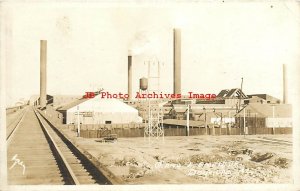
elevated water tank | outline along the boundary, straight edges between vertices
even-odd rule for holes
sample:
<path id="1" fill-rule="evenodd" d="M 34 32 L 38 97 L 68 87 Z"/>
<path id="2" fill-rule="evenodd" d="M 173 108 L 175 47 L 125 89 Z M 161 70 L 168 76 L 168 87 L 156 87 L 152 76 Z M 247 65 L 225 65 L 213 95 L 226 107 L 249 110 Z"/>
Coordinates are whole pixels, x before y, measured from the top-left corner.
<path id="1" fill-rule="evenodd" d="M 144 77 L 142 78 L 140 78 L 140 89 L 144 91 L 147 90 L 148 86 L 148 79 Z"/>

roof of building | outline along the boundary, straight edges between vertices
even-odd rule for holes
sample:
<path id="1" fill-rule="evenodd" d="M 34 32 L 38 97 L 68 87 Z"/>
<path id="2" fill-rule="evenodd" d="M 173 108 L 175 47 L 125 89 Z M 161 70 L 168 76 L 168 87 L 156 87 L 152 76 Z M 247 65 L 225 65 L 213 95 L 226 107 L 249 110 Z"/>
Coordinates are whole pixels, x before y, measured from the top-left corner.
<path id="1" fill-rule="evenodd" d="M 83 98 L 74 102 L 71 103 L 64 107 L 59 109 L 59 110 L 76 111 L 77 111 L 77 106 L 79 106 L 79 111 L 88 111 L 107 112 L 131 112 L 137 113 L 138 111 L 134 108 L 117 99 L 104 99 L 99 95 L 92 98 Z"/>
<path id="2" fill-rule="evenodd" d="M 206 100 L 205 99 L 201 100 L 196 100 L 196 104 L 225 104 L 225 100 L 223 99 L 210 100 Z"/>
<path id="3" fill-rule="evenodd" d="M 217 98 L 239 98 L 244 99 L 248 98 L 246 94 L 243 93 L 241 89 L 237 88 L 232 88 L 234 89 L 225 89 L 221 90 L 217 96 Z"/>
<path id="4" fill-rule="evenodd" d="M 267 94 L 252 94 L 247 96 L 250 98 L 254 97 L 258 97 L 265 100 L 270 99 L 268 100 L 272 99 L 277 100 L 281 100 L 277 98 Z"/>
<path id="5" fill-rule="evenodd" d="M 58 109 L 58 110 L 63 111 L 67 110 L 84 102 L 90 99 L 86 98 L 82 98 L 77 100 L 76 100 L 59 108 Z"/>

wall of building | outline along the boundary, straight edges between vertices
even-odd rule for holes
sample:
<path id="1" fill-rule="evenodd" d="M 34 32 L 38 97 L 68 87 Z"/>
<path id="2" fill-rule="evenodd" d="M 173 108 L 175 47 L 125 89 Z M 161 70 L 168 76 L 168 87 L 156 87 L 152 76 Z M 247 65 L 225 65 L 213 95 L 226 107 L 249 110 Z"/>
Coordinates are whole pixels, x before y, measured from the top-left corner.
<path id="1" fill-rule="evenodd" d="M 108 124 L 106 123 L 113 124 L 132 123 L 138 123 L 142 122 L 142 120 L 140 116 L 139 118 L 137 111 L 136 113 L 130 112 L 113 112 L 115 113 L 107 112 L 104 113 L 100 112 L 91 112 L 90 111 L 91 115 L 86 112 L 84 113 L 80 113 L 79 118 L 81 124 Z M 66 123 L 67 124 L 77 124 L 78 117 L 77 116 L 77 112 L 73 112 L 67 111 L 66 118 L 67 118 Z"/>
<path id="2" fill-rule="evenodd" d="M 245 123 L 247 127 L 252 128 L 265 128 L 266 126 L 266 118 L 262 117 L 245 117 L 245 119 L 246 123 Z M 244 124 L 244 118 L 242 117 L 236 117 L 235 119 L 236 125 L 234 126 L 239 127 L 241 127 L 242 128 Z"/>
<path id="3" fill-rule="evenodd" d="M 39 99 L 39 95 L 35 95 L 31 96 L 29 101 L 29 105 L 33 106 L 34 105 L 34 101 L 35 102 Z"/>
<path id="4" fill-rule="evenodd" d="M 248 103 L 257 103 L 266 104 L 267 102 L 267 100 L 261 98 L 256 96 L 253 96 L 253 97 L 249 99 Z"/>
<path id="5" fill-rule="evenodd" d="M 277 127 L 275 128 L 282 127 L 292 127 L 292 118 L 266 118 L 266 127 Z"/>
<path id="6" fill-rule="evenodd" d="M 65 95 L 54 95 L 53 98 L 53 107 L 56 107 L 68 104 L 72 102 L 77 100 L 83 96 L 73 95 L 69 95 L 71 96 Z"/>

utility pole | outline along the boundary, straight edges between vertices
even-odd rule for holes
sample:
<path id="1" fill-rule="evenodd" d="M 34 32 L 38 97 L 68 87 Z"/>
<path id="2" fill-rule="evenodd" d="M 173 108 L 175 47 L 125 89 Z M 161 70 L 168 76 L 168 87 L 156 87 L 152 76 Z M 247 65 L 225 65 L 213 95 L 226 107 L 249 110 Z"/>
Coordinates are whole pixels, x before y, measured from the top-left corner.
<path id="1" fill-rule="evenodd" d="M 240 112 L 241 104 L 241 96 L 243 95 L 239 95 L 239 106 L 238 107 Z M 243 76 L 241 79 L 241 90 L 242 92 L 243 82 Z"/>
<path id="2" fill-rule="evenodd" d="M 221 119 L 220 124 L 219 135 L 221 135 L 222 130 L 221 130 L 223 123 L 222 122 L 223 118 L 222 113 L 221 111 Z"/>
<path id="3" fill-rule="evenodd" d="M 207 108 L 203 108 L 205 113 L 205 125 L 206 135 L 208 135 L 207 122 L 206 109 Z"/>
<path id="4" fill-rule="evenodd" d="M 77 134 L 79 138 L 80 136 L 80 123 L 79 110 L 79 106 L 77 106 Z"/>
<path id="5" fill-rule="evenodd" d="M 187 136 L 189 136 L 189 104 L 187 104 Z"/>
<path id="6" fill-rule="evenodd" d="M 229 126 L 229 135 L 231 135 L 231 130 L 232 122 L 231 115 L 231 111 L 229 111 L 229 121 L 230 119 Z"/>
<path id="7" fill-rule="evenodd" d="M 273 121 L 272 119 L 273 123 L 273 134 L 275 134 L 275 105 L 272 105 L 272 115 Z"/>
<path id="8" fill-rule="evenodd" d="M 241 108 L 241 95 L 239 95 L 239 105 L 238 105 L 238 112 L 240 112 L 240 108 Z M 241 116 L 239 115 L 239 125 L 241 129 L 241 123 L 240 122 L 241 122 Z M 242 91 L 242 86 L 243 86 L 243 77 L 241 78 L 241 91 Z M 242 134 L 240 133 L 240 134 Z M 240 131 L 241 132 L 241 131 Z"/>
<path id="9" fill-rule="evenodd" d="M 245 115 L 245 107 L 243 110 L 243 123 L 244 135 L 245 137 L 246 132 L 246 128 L 245 130 L 246 126 L 246 122 L 245 118 L 246 120 Z"/>
<path id="10" fill-rule="evenodd" d="M 257 128 L 257 113 L 255 113 L 255 134 L 256 136 Z"/>

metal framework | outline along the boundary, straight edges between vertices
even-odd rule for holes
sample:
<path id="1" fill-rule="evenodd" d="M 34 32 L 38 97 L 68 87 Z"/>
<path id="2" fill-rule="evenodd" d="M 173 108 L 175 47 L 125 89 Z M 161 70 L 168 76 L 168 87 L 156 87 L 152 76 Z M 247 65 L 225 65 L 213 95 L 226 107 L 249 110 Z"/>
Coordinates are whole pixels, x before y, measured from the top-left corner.
<path id="1" fill-rule="evenodd" d="M 156 137 L 157 140 L 160 137 L 162 137 L 164 141 L 163 119 L 163 111 L 157 102 L 156 103 L 152 103 L 151 99 L 147 98 L 148 104 L 148 113 L 147 111 L 148 116 L 145 126 L 144 134 L 144 138 L 148 137 L 149 144 L 151 141 L 151 137 Z M 152 92 L 154 92 L 159 93 L 160 89 L 160 62 L 158 61 L 148 61 L 148 86 L 147 93 Z M 157 86 L 149 86 L 149 84 L 151 80 L 157 80 Z M 151 73 L 151 65 L 157 67 L 156 74 Z M 148 88 L 151 87 L 151 89 Z"/>

